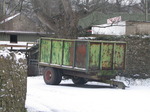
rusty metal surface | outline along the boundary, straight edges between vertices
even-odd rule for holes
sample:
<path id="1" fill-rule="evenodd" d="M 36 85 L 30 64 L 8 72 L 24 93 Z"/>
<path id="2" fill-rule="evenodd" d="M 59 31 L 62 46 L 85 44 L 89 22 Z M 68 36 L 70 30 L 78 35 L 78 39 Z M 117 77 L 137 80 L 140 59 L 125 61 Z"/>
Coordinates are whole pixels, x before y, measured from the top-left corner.
<path id="1" fill-rule="evenodd" d="M 114 68 L 117 70 L 125 69 L 125 57 L 126 45 L 124 44 L 116 44 L 115 49 L 115 55 Z"/>
<path id="2" fill-rule="evenodd" d="M 100 55 L 101 43 L 92 43 L 91 41 L 90 45 L 90 49 L 89 58 L 89 66 L 91 70 L 96 70 L 100 69 Z"/>
<path id="3" fill-rule="evenodd" d="M 124 70 L 125 68 L 125 57 L 126 43 L 121 42 L 97 41 L 84 41 L 61 39 L 42 39 L 41 42 L 40 61 L 40 63 L 43 62 L 49 66 L 78 71 L 93 72 L 97 72 L 115 70 Z M 111 71 L 110 73 L 104 72 L 110 75 Z M 101 72 L 100 76 L 102 74 Z"/>
<path id="4" fill-rule="evenodd" d="M 102 61 L 102 70 L 112 70 L 113 68 L 113 47 L 114 47 L 112 43 L 105 43 L 104 45 L 103 43 L 102 49 L 102 53 L 101 51 L 102 55 L 101 59 Z"/>
<path id="5" fill-rule="evenodd" d="M 87 52 L 87 42 L 83 42 L 79 41 L 76 43 L 76 48 L 75 55 L 76 59 L 75 57 L 75 67 L 82 68 L 86 68 L 86 62 L 87 54 L 86 56 Z"/>

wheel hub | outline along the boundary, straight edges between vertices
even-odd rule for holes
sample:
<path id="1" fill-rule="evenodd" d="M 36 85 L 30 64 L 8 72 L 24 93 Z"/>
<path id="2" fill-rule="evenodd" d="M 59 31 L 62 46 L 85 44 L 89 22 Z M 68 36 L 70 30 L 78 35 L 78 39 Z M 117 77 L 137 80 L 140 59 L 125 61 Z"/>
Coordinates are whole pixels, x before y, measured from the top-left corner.
<path id="1" fill-rule="evenodd" d="M 50 80 L 52 76 L 52 75 L 51 71 L 47 71 L 46 76 L 46 80 Z"/>

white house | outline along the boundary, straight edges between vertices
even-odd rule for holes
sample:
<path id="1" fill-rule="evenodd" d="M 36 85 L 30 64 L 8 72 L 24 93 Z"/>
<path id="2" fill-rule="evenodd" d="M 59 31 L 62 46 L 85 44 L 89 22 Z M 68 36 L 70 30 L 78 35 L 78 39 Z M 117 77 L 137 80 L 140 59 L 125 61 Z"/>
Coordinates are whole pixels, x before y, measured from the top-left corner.
<path id="1" fill-rule="evenodd" d="M 111 25 L 111 23 L 99 25 L 94 25 L 92 28 L 92 34 L 107 35 L 137 35 L 150 34 L 150 22 L 138 21 L 119 21 L 121 22 L 113 23 Z"/>
<path id="2" fill-rule="evenodd" d="M 32 43 L 34 42 L 41 37 L 48 37 L 52 35 L 52 33 L 46 32 L 45 32 L 38 27 L 35 22 L 34 22 L 29 18 L 22 14 L 18 13 L 14 15 L 9 17 L 6 17 L 4 20 L 0 21 L 0 47 L 7 47 L 8 49 L 15 50 L 26 50 L 26 44 L 28 43 Z"/>
<path id="3" fill-rule="evenodd" d="M 35 41 L 41 37 L 48 37 L 52 35 L 53 34 L 49 34 L 44 32 L 35 32 L 19 31 L 4 31 L 0 30 L 0 47 L 6 47 L 11 50 L 26 50 L 27 44 L 28 43 L 33 43 L 28 45 L 31 46 L 32 46 L 32 45 Z"/>

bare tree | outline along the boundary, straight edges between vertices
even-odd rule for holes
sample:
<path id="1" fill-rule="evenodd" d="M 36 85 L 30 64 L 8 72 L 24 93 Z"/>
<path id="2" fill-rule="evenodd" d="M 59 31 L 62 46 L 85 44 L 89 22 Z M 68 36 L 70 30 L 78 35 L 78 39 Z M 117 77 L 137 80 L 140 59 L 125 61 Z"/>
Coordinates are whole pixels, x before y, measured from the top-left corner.
<path id="1" fill-rule="evenodd" d="M 78 34 L 81 30 L 78 25 L 80 19 L 81 19 L 91 14 L 95 11 L 99 11 L 103 13 L 113 12 L 118 11 L 125 11 L 126 9 L 134 4 L 136 0 L 110 0 L 0 0 L 1 1 L 5 1 L 6 7 L 5 6 L 6 14 L 10 15 L 15 13 L 19 11 L 25 14 L 33 20 L 36 21 L 40 20 L 41 26 L 45 28 L 43 29 L 48 29 L 48 31 L 51 31 L 55 33 L 57 37 L 62 38 L 76 38 Z M 3 6 L 3 5 L 0 5 L 0 6 L 4 7 Z M 36 19 L 37 17 L 38 19 L 38 20 Z M 36 17 L 35 15 L 36 13 Z"/>
<path id="2" fill-rule="evenodd" d="M 4 16 L 9 16 L 16 13 L 16 12 L 21 11 L 21 9 L 22 5 L 25 0 L 0 0 L 0 9 L 1 15 L 0 13 L 1 17 Z"/>
<path id="3" fill-rule="evenodd" d="M 129 11 L 127 9 L 131 10 L 129 8 L 136 4 L 137 4 L 136 0 L 115 0 L 114 5 L 115 3 L 115 8 L 117 12 L 124 12 Z"/>
<path id="4" fill-rule="evenodd" d="M 45 24 L 49 29 L 50 30 L 52 30 L 58 36 L 56 37 L 63 38 L 76 38 L 76 37 L 78 33 L 78 23 L 80 19 L 85 17 L 90 14 L 98 8 L 99 8 L 99 4 L 100 4 L 102 0 L 54 0 L 31 0 L 37 16 L 41 22 Z"/>
<path id="5" fill-rule="evenodd" d="M 145 0 L 141 0 L 137 8 L 139 9 L 144 13 L 145 13 L 146 5 Z M 148 0 L 147 1 L 148 7 L 147 6 L 148 9 L 149 14 L 150 12 L 150 1 Z"/>

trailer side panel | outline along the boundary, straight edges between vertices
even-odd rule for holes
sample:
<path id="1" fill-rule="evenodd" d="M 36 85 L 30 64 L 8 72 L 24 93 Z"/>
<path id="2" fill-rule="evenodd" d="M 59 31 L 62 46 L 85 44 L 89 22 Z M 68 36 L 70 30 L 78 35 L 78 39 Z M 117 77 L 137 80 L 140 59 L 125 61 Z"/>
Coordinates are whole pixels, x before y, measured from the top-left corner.
<path id="1" fill-rule="evenodd" d="M 85 41 L 79 40 L 55 39 L 49 38 L 51 39 L 46 39 L 42 38 L 40 44 L 40 56 L 39 63 L 40 65 L 53 67 L 70 70 L 85 72 L 88 74 L 93 73 L 97 73 L 98 76 L 105 75 L 112 75 L 114 74 L 116 70 L 124 70 L 125 68 L 125 60 L 126 44 L 125 42 L 111 41 L 99 41 L 83 40 Z"/>

